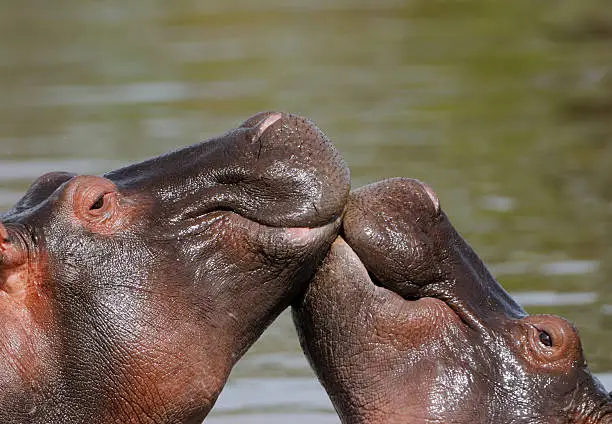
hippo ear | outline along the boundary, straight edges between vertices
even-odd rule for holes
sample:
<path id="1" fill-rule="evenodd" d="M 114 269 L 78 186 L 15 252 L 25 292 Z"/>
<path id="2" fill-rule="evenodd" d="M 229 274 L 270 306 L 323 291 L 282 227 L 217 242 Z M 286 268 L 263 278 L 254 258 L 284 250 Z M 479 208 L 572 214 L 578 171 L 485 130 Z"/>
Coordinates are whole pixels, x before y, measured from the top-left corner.
<path id="1" fill-rule="evenodd" d="M 8 214 L 14 214 L 33 207 L 39 204 L 45 200 L 60 186 L 67 181 L 73 178 L 75 174 L 64 172 L 52 172 L 43 175 L 34 181 L 21 199 L 17 202 L 13 208 Z"/>

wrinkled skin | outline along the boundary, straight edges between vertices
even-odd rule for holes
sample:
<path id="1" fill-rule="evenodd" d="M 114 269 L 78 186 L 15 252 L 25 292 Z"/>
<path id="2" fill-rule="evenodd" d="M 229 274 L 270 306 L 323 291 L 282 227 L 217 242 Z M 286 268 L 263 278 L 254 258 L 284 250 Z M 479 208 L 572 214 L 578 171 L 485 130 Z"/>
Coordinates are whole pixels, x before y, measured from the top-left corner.
<path id="1" fill-rule="evenodd" d="M 215 139 L 109 173 L 103 177 L 53 173 L 39 178 L 14 208 L 0 217 L 0 356 L 0 422 L 54 424 L 91 423 L 200 423 L 215 401 L 234 363 L 306 284 L 338 232 L 339 220 L 348 196 L 349 174 L 342 160 L 323 134 L 307 120 L 277 113 L 262 113 L 247 120 L 241 127 Z"/>
<path id="2" fill-rule="evenodd" d="M 344 238 L 337 239 L 304 296 L 294 307 L 294 316 L 303 348 L 344 423 L 612 423 L 612 400 L 586 366 L 578 334 L 570 323 L 553 315 L 528 316 L 498 284 L 475 253 L 456 231 L 440 208 L 439 200 L 431 188 L 415 180 L 393 179 L 362 188 L 351 195 L 343 225 Z"/>

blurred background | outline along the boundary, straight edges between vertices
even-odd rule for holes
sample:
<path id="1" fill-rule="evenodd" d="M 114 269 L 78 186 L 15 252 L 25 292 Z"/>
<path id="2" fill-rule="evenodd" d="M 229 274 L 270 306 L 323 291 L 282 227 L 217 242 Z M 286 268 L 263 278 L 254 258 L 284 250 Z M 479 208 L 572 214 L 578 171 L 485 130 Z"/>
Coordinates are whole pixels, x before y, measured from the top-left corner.
<path id="1" fill-rule="evenodd" d="M 96 174 L 220 134 L 259 110 L 276 109 L 309 116 L 328 134 L 348 160 L 355 187 L 390 176 L 409 176 L 425 180 L 435 188 L 449 217 L 501 281 L 531 313 L 559 313 L 578 324 L 590 366 L 612 390 L 612 64 L 612 10 L 608 0 L 512 0 L 266 0 L 182 1 L 140 0 L 27 0 L 0 2 L 0 211 L 14 204 L 33 179 L 50 169 Z M 303 358 L 288 314 L 283 315 L 239 364 L 213 412 L 210 423 L 338 422 L 326 397 Z"/>

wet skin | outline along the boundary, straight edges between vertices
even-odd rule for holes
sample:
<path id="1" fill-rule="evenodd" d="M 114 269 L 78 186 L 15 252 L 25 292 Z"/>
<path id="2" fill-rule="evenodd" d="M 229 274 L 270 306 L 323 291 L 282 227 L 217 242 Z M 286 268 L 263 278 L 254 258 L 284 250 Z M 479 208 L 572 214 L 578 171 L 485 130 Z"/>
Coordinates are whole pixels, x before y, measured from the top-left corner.
<path id="1" fill-rule="evenodd" d="M 527 315 L 500 286 L 465 240 L 458 234 L 440 208 L 439 200 L 432 189 L 414 179 L 392 179 L 359 189 L 351 195 L 343 225 L 344 238 L 337 239 L 304 296 L 292 309 L 302 346 L 344 423 L 612 423 L 612 400 L 586 366 L 578 334 L 570 323 L 558 317 L 547 315 Z"/>
<path id="2" fill-rule="evenodd" d="M 318 129 L 300 117 L 264 112 L 247 120 L 242 126 L 220 137 L 98 177 L 53 172 L 38 179 L 13 209 L 0 216 L 0 356 L 0 423 L 200 423 L 212 406 L 236 361 L 305 285 L 336 236 L 349 189 L 349 172 L 335 149 Z"/>

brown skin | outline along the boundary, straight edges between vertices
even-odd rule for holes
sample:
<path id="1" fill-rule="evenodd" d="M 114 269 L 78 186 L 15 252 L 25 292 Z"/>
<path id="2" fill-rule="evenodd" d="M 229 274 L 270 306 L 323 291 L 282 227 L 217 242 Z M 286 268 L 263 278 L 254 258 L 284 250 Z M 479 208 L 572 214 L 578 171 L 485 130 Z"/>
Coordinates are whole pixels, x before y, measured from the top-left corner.
<path id="1" fill-rule="evenodd" d="M 340 217 L 348 196 L 349 174 L 342 160 L 327 138 L 310 122 L 294 116 L 264 112 L 247 120 L 241 127 L 215 139 L 109 173 L 104 177 L 52 173 L 39 178 L 15 207 L 0 217 L 0 356 L 0 422 L 20 424 L 123 423 L 200 423 L 213 405 L 233 365 L 308 281 L 337 233 Z"/>
<path id="2" fill-rule="evenodd" d="M 590 423 L 612 423 L 612 400 L 586 366 L 578 334 L 571 324 L 560 318 L 547 315 L 528 316 L 499 285 L 472 249 L 456 231 L 440 208 L 438 198 L 430 188 L 416 180 L 394 179 L 364 187 L 352 194 L 343 224 L 344 239 L 338 238 L 305 294 L 293 311 L 302 346 L 344 423 L 527 423 L 531 424 Z"/>

